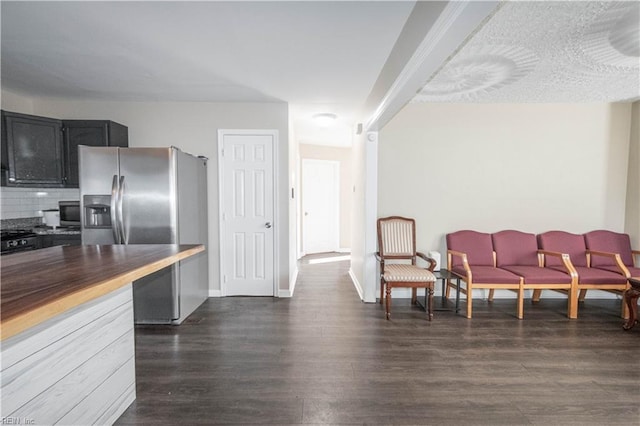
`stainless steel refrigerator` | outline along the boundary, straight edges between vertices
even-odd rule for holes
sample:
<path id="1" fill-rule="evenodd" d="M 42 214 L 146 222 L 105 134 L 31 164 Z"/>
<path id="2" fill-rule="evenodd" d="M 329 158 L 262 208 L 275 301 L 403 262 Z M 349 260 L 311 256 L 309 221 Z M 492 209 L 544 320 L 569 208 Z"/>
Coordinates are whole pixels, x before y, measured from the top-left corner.
<path id="1" fill-rule="evenodd" d="M 206 159 L 187 154 L 174 147 L 168 148 L 128 148 L 79 146 L 80 197 L 82 238 L 82 244 L 203 244 L 208 247 Z M 137 281 L 133 285 L 134 311 L 136 324 L 179 324 L 208 298 L 208 257 L 207 250 Z"/>

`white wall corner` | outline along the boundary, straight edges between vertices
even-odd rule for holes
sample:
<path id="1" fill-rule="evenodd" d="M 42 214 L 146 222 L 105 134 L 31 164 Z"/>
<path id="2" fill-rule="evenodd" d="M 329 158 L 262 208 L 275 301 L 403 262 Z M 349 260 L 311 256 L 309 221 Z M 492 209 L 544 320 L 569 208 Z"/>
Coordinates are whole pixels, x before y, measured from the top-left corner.
<path id="1" fill-rule="evenodd" d="M 279 289 L 278 292 L 278 297 L 283 298 L 289 298 L 293 297 L 294 292 L 297 281 L 297 278 L 299 273 L 299 269 L 296 267 L 293 272 L 292 275 L 289 285 L 289 289 Z"/>
<path id="2" fill-rule="evenodd" d="M 217 298 L 222 297 L 222 295 L 221 290 L 217 289 L 209 289 L 208 296 L 208 297 L 212 297 Z"/>
<path id="3" fill-rule="evenodd" d="M 368 132 L 365 147 L 365 172 L 366 176 L 365 183 L 365 216 L 364 220 L 365 230 L 364 269 L 364 295 L 363 300 L 368 303 L 376 303 L 376 288 L 377 282 L 376 271 L 377 263 L 375 257 L 375 253 L 377 249 L 377 233 L 376 224 L 378 212 L 378 132 Z"/>
<path id="4" fill-rule="evenodd" d="M 357 291 L 360 298 L 360 299 L 364 301 L 364 296 L 362 287 L 352 269 L 350 267 L 348 273 Z"/>

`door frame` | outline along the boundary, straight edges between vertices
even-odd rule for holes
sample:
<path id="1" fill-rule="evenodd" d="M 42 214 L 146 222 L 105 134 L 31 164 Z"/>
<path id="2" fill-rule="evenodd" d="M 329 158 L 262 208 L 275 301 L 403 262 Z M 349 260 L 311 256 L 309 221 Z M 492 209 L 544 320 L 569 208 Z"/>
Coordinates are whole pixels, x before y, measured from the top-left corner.
<path id="1" fill-rule="evenodd" d="M 279 152 L 279 134 L 278 130 L 272 129 L 218 129 L 218 162 L 218 229 L 219 235 L 218 252 L 220 292 L 222 297 L 226 297 L 226 284 L 224 280 L 224 255 L 223 244 L 225 233 L 223 221 L 223 202 L 222 204 L 224 186 L 223 167 L 223 157 L 224 137 L 230 135 L 236 135 L 245 136 L 249 135 L 268 136 L 272 137 L 273 144 L 272 148 L 273 200 L 274 225 L 273 242 L 273 297 L 278 297 L 279 288 L 279 284 L 277 280 L 279 276 L 279 264 L 280 254 L 278 249 L 279 245 L 279 234 L 280 218 L 278 206 L 279 197 L 279 193 L 278 189 L 279 185 L 278 160 Z"/>
<path id="2" fill-rule="evenodd" d="M 331 165 L 333 169 L 335 189 L 335 203 L 333 213 L 336 225 L 335 232 L 333 236 L 334 250 L 339 251 L 340 247 L 340 199 L 341 193 L 340 170 L 340 161 L 334 160 L 329 160 L 313 158 L 303 158 L 301 165 L 301 178 L 302 186 L 301 197 L 302 201 L 301 205 L 302 231 L 302 240 L 301 242 L 303 254 L 308 254 L 306 248 L 305 242 L 306 236 L 305 232 L 306 226 L 306 222 L 304 214 L 305 210 L 305 195 L 307 191 L 304 185 L 305 179 L 305 164 L 316 163 L 321 163 Z"/>

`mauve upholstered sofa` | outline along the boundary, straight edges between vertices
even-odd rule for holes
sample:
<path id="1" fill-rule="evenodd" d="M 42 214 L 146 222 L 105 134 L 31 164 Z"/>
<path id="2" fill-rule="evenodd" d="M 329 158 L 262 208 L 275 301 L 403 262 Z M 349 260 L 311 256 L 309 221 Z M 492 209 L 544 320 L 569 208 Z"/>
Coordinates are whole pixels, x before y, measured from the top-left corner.
<path id="1" fill-rule="evenodd" d="M 523 304 L 524 290 L 533 289 L 532 302 L 538 302 L 543 290 L 555 290 L 567 295 L 567 317 L 577 318 L 579 301 L 583 301 L 587 291 L 591 289 L 603 290 L 623 294 L 628 287 L 627 278 L 640 276 L 640 269 L 634 262 L 634 256 L 640 257 L 640 251 L 631 250 L 629 235 L 607 231 L 593 231 L 583 235 L 573 234 L 562 231 L 550 231 L 538 235 L 512 230 L 502 231 L 490 234 L 467 230 L 446 234 L 448 268 L 466 284 L 460 291 L 467 295 L 467 317 L 472 318 L 472 290 L 479 288 L 489 289 L 489 301 L 493 300 L 494 289 L 508 289 L 517 292 L 517 318 L 523 318 Z M 455 284 L 449 282 L 447 286 L 447 296 Z M 626 307 L 623 302 L 622 313 L 626 316 Z"/>

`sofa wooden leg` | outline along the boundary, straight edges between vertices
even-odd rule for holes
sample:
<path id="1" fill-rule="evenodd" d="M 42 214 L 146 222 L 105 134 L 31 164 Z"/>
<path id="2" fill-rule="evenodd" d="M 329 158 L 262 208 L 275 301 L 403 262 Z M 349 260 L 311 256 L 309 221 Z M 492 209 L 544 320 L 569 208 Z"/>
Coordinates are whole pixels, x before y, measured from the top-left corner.
<path id="1" fill-rule="evenodd" d="M 579 297 L 578 298 L 579 302 L 584 302 L 587 292 L 587 290 L 585 289 L 581 289 L 579 293 Z"/>
<path id="2" fill-rule="evenodd" d="M 539 302 L 541 296 L 542 290 L 540 289 L 536 289 L 533 291 L 532 298 L 532 302 Z"/>

